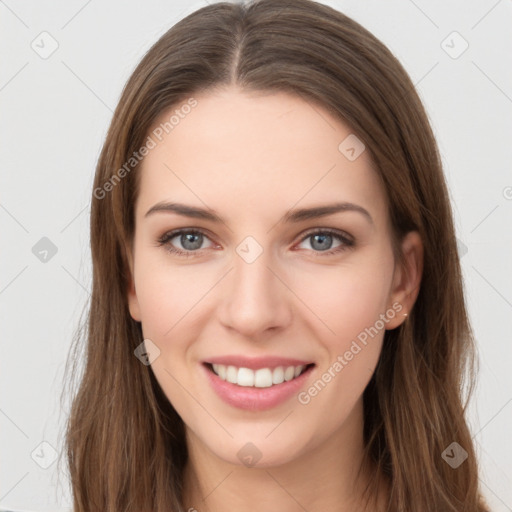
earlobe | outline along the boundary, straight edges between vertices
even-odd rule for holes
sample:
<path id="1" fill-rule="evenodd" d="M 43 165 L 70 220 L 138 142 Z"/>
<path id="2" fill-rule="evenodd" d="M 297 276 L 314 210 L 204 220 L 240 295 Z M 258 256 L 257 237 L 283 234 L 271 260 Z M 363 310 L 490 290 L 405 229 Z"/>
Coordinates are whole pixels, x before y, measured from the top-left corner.
<path id="1" fill-rule="evenodd" d="M 424 252 L 421 237 L 417 231 L 411 231 L 405 235 L 401 245 L 404 261 L 403 265 L 397 264 L 395 271 L 390 297 L 389 307 L 393 307 L 397 312 L 396 317 L 387 323 L 387 329 L 393 329 L 400 325 L 406 319 L 413 307 L 419 292 L 423 270 L 423 256 Z"/>
<path id="2" fill-rule="evenodd" d="M 141 321 L 140 308 L 136 291 L 134 279 L 134 263 L 132 255 L 130 250 L 126 247 L 126 253 L 129 266 L 129 278 L 127 286 L 127 297 L 130 315 L 134 320 L 139 322 Z"/>
<path id="3" fill-rule="evenodd" d="M 128 302 L 130 314 L 133 320 L 140 322 L 141 320 L 139 303 L 138 300 L 133 281 L 133 278 L 131 278 L 128 288 Z"/>

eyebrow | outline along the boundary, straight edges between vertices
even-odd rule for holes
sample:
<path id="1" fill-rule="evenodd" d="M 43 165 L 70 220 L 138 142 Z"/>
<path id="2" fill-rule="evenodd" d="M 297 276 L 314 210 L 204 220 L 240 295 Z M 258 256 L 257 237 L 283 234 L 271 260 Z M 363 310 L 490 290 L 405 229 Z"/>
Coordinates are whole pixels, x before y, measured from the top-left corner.
<path id="1" fill-rule="evenodd" d="M 289 223 L 297 223 L 307 220 L 314 219 L 330 215 L 340 212 L 353 211 L 360 213 L 373 225 L 373 220 L 369 212 L 364 208 L 358 205 L 347 202 L 336 203 L 306 208 L 297 209 L 286 212 L 282 219 L 282 222 Z M 170 213 L 174 213 L 182 216 L 210 221 L 217 223 L 225 223 L 224 219 L 213 210 L 200 208 L 179 203 L 165 202 L 159 202 L 153 206 L 146 212 L 145 217 L 159 212 Z"/>

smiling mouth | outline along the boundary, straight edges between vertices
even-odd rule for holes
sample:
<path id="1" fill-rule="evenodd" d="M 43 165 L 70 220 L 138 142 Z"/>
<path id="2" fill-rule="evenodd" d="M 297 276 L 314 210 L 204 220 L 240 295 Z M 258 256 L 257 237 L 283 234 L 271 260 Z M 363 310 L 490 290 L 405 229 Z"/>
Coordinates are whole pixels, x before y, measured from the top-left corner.
<path id="1" fill-rule="evenodd" d="M 309 371 L 315 364 L 313 363 L 305 365 L 295 366 L 277 366 L 273 368 L 262 368 L 255 370 L 243 367 L 237 367 L 230 365 L 204 363 L 208 369 L 222 380 L 243 387 L 250 387 L 263 388 L 277 386 L 285 382 L 291 381 Z"/>

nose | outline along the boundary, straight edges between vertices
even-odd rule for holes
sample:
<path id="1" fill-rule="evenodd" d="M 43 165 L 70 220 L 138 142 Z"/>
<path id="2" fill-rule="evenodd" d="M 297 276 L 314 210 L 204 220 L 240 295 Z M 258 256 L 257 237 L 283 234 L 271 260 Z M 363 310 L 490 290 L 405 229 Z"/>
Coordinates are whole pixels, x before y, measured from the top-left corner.
<path id="1" fill-rule="evenodd" d="M 286 276 L 276 269 L 265 250 L 255 261 L 248 262 L 235 253 L 233 259 L 233 269 L 227 277 L 225 285 L 221 291 L 222 299 L 219 311 L 220 321 L 226 328 L 236 331 L 242 336 L 254 339 L 262 338 L 270 331 L 274 332 L 279 329 L 284 329 L 291 323 L 292 317 L 291 303 L 293 295 L 286 284 Z"/>

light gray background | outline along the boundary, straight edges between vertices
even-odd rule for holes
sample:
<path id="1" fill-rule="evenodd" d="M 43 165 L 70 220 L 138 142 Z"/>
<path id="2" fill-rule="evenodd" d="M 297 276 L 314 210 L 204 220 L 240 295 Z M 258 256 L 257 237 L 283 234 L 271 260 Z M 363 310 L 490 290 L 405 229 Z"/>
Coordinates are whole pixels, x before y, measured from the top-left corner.
<path id="1" fill-rule="evenodd" d="M 1 181 L 0 185 L 1 257 L 0 289 L 1 341 L 1 375 L 0 424 L 1 432 L 0 507 L 13 510 L 51 511 L 70 510 L 70 501 L 66 474 L 58 478 L 56 462 L 44 469 L 38 464 L 51 463 L 53 450 L 62 451 L 61 429 L 68 410 L 59 406 L 64 362 L 82 308 L 89 295 L 90 277 L 88 218 L 93 172 L 110 119 L 124 83 L 143 54 L 174 23 L 207 2 L 163 1 L 134 2 L 85 0 L 43 2 L 0 0 L 0 101 Z M 481 463 L 481 484 L 494 511 L 512 511 L 512 445 L 510 436 L 512 421 L 511 331 L 512 327 L 512 143 L 512 4 L 511 0 L 454 1 L 448 2 L 419 0 L 365 1 L 350 0 L 324 2 L 353 17 L 383 41 L 401 61 L 416 84 L 426 106 L 439 143 L 452 197 L 469 310 L 480 350 L 480 380 L 469 418 Z M 59 252 L 42 263 L 31 250 L 42 237 L 49 237 Z M 30 44 L 50 49 L 49 36 L 38 36 L 45 30 L 59 43 L 56 51 L 44 60 Z M 463 49 L 463 41 L 450 33 L 457 31 L 470 46 L 456 59 L 452 57 Z"/>

